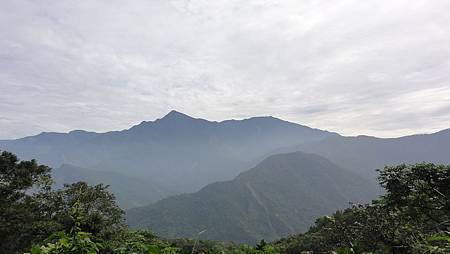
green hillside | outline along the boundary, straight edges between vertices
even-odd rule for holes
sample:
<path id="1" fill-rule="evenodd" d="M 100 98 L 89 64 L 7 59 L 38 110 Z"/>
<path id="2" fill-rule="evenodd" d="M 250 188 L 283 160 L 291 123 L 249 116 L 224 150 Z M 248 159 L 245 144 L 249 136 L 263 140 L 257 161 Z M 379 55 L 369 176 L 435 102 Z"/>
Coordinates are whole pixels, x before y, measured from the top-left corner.
<path id="1" fill-rule="evenodd" d="M 159 234 L 166 237 L 192 237 L 202 230 L 207 230 L 201 237 L 208 239 L 253 243 L 262 239 L 273 240 L 286 235 L 305 231 L 314 221 L 318 217 L 348 206 L 350 202 L 367 201 L 377 196 L 378 188 L 357 175 L 339 167 L 320 156 L 297 152 L 271 156 L 252 169 L 241 174 L 232 181 L 214 183 L 207 186 L 196 193 L 181 195 L 164 199 L 152 205 L 139 208 L 132 209 L 127 212 L 127 223 L 134 228 L 150 228 Z"/>

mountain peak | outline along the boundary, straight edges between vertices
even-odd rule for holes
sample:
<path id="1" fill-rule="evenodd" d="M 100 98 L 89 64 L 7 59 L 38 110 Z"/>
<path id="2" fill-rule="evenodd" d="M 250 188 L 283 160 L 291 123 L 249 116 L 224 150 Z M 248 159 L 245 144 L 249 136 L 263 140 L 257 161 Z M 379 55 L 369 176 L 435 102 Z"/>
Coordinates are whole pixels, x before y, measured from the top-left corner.
<path id="1" fill-rule="evenodd" d="M 175 110 L 171 110 L 170 112 L 160 119 L 161 120 L 175 120 L 184 119 L 191 120 L 195 118 L 192 118 L 192 117 L 180 112 Z"/>

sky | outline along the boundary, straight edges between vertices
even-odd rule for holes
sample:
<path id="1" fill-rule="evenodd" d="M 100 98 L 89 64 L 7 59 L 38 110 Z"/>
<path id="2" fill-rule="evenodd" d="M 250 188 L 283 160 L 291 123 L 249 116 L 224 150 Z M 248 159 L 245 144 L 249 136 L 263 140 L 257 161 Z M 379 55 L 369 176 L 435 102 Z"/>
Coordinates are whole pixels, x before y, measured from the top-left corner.
<path id="1" fill-rule="evenodd" d="M 212 120 L 238 119 L 269 115 L 313 127 L 337 132 L 344 135 L 370 135 L 382 137 L 394 137 L 418 133 L 428 133 L 450 128 L 450 0 L 342 0 L 338 1 L 320 0 L 247 1 L 227 0 L 76 0 L 72 1 L 22 0 L 1 0 L 0 5 L 0 139 L 12 139 L 48 131 L 64 132 L 81 129 L 100 132 L 125 129 L 140 122 L 160 118 L 172 109 L 197 117 Z"/>

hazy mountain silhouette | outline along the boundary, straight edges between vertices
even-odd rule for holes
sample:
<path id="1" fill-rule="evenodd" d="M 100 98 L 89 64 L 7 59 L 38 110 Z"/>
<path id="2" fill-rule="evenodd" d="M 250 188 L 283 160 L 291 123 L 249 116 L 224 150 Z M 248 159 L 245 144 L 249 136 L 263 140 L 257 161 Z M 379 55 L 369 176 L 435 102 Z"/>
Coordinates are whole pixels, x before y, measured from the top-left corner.
<path id="1" fill-rule="evenodd" d="M 279 148 L 293 146 L 305 142 L 317 141 L 337 134 L 311 128 L 271 117 L 258 117 L 242 120 L 232 120 L 216 122 L 193 118 L 176 111 L 172 111 L 162 118 L 154 121 L 143 122 L 127 130 L 102 133 L 97 133 L 82 131 L 74 131 L 67 133 L 42 133 L 38 135 L 14 140 L 0 141 L 0 149 L 8 150 L 17 154 L 22 159 L 36 158 L 41 163 L 55 167 L 59 167 L 63 164 L 69 164 L 84 168 L 92 168 L 104 171 L 117 172 L 124 175 L 133 176 L 165 188 L 162 192 L 166 191 L 179 193 L 196 191 L 207 184 L 216 181 L 232 179 L 256 160 L 268 153 Z"/>
<path id="2" fill-rule="evenodd" d="M 67 133 L 46 133 L 14 140 L 0 141 L 0 149 L 16 153 L 22 159 L 38 159 L 39 163 L 54 167 L 53 174 L 58 184 L 83 181 L 93 184 L 101 183 L 108 184 L 123 208 L 143 206 L 129 211 L 127 216 L 129 224 L 135 227 L 149 227 L 164 236 L 173 237 L 183 236 L 192 237 L 198 232 L 206 228 L 205 238 L 253 243 L 263 238 L 268 240 L 303 231 L 319 216 L 328 214 L 353 202 L 368 201 L 380 192 L 375 183 L 375 169 L 394 164 L 419 162 L 450 163 L 450 129 L 436 133 L 385 139 L 365 136 L 347 137 L 270 117 L 256 117 L 243 120 L 230 120 L 219 122 L 193 118 L 180 112 L 173 111 L 159 120 L 143 122 L 126 130 L 101 133 L 78 130 Z M 170 195 L 195 191 L 199 192 L 164 198 Z M 253 169 L 242 173 L 247 168 Z"/>
<path id="3" fill-rule="evenodd" d="M 253 243 L 261 239 L 272 240 L 289 234 L 302 232 L 308 228 L 318 216 L 329 214 L 340 208 L 347 207 L 350 202 L 357 202 L 368 201 L 375 197 L 379 190 L 377 186 L 354 173 L 339 167 L 321 156 L 297 152 L 270 156 L 255 167 L 241 174 L 231 181 L 213 183 L 192 194 L 185 194 L 167 198 L 148 206 L 132 209 L 127 212 L 127 223 L 134 228 L 150 228 L 162 236 L 171 237 L 195 237 L 197 233 L 205 229 L 208 231 L 201 238 Z"/>
<path id="4" fill-rule="evenodd" d="M 329 137 L 323 140 L 306 144 L 302 144 L 288 149 L 280 149 L 274 153 L 292 151 L 302 151 L 321 155 L 329 159 L 335 163 L 343 167 L 375 180 L 376 173 L 375 169 L 383 168 L 386 165 L 395 165 L 405 163 L 430 162 L 444 164 L 450 164 L 450 128 L 433 134 L 424 134 L 408 136 L 397 138 L 378 138 L 366 136 L 349 137 L 337 136 Z"/>

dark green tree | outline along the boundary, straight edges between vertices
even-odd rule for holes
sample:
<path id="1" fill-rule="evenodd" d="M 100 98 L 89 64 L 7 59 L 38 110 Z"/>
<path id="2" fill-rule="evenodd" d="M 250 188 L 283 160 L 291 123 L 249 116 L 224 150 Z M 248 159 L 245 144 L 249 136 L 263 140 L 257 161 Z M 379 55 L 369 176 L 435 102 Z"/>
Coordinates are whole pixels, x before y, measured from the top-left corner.
<path id="1" fill-rule="evenodd" d="M 27 161 L 20 161 L 14 154 L 4 151 L 0 152 L 0 250 L 4 253 L 14 253 L 25 248 L 28 248 L 34 239 L 38 239 L 45 230 L 37 206 L 33 197 L 33 193 L 44 191 L 50 189 L 50 168 L 46 166 L 37 164 L 35 160 Z"/>
<path id="2" fill-rule="evenodd" d="M 121 234 L 125 227 L 123 221 L 123 212 L 116 204 L 114 195 L 106 190 L 109 187 L 101 184 L 93 186 L 90 186 L 84 182 L 78 182 L 71 184 L 66 184 L 63 189 L 45 193 L 39 196 L 41 209 L 48 211 L 49 219 L 59 224 L 62 230 L 68 231 L 74 226 L 70 214 L 72 207 L 78 203 L 83 216 L 79 226 L 82 231 L 91 233 L 94 237 L 108 242 Z"/>
<path id="3" fill-rule="evenodd" d="M 429 163 L 421 163 L 413 165 L 401 165 L 393 167 L 388 167 L 380 171 L 379 180 L 382 186 L 386 189 L 387 193 L 384 197 L 385 206 L 391 208 L 396 209 L 404 216 L 408 216 L 417 224 L 421 226 L 423 231 L 428 232 L 434 232 L 443 231 L 450 234 L 450 165 L 436 165 Z"/>
<path id="4" fill-rule="evenodd" d="M 19 161 L 15 155 L 5 151 L 1 151 L 0 156 L 0 249 L 2 253 L 15 253 L 29 247 L 33 241 L 38 240 L 48 234 L 46 223 L 42 219 L 42 215 L 38 205 L 34 197 L 34 193 L 43 192 L 48 191 L 51 185 L 50 168 L 43 165 L 38 165 L 35 160 L 27 161 Z"/>
<path id="5" fill-rule="evenodd" d="M 90 186 L 83 182 L 65 185 L 63 189 L 55 190 L 51 189 L 52 181 L 49 167 L 37 164 L 36 160 L 26 161 L 20 161 L 14 154 L 4 151 L 0 155 L 0 252 L 7 254 L 20 253 L 34 245 L 41 243 L 48 237 L 56 232 L 64 232 L 69 233 L 75 227 L 71 212 L 76 203 L 83 219 L 77 221 L 80 232 L 88 232 L 94 240 L 106 243 L 119 240 L 125 228 L 123 221 L 123 211 L 116 205 L 114 195 L 107 191 L 108 186 L 102 185 Z"/>
<path id="6" fill-rule="evenodd" d="M 256 251 L 257 250 L 264 250 L 264 249 L 267 245 L 266 241 L 263 239 L 255 246 Z"/>

